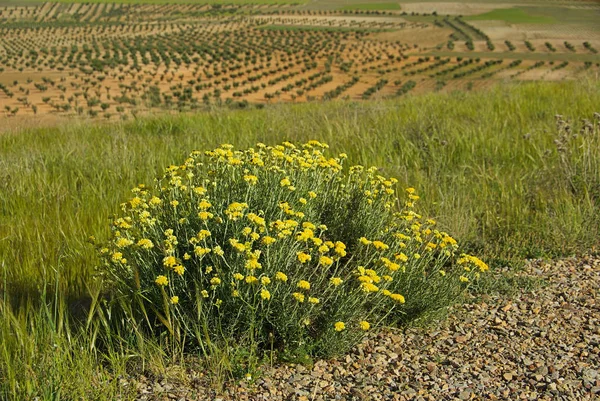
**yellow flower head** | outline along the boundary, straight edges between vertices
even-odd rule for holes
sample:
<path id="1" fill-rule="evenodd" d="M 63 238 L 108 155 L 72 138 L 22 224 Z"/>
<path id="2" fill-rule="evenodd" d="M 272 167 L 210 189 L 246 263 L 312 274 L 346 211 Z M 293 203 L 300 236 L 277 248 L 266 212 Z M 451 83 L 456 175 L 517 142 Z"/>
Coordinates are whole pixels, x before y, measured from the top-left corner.
<path id="1" fill-rule="evenodd" d="M 172 296 L 170 299 L 170 303 L 174 305 L 178 304 L 179 302 L 179 297 L 177 296 Z"/>
<path id="2" fill-rule="evenodd" d="M 276 239 L 270 236 L 265 236 L 264 238 L 263 236 L 262 243 L 267 246 L 268 246 L 276 242 Z"/>
<path id="3" fill-rule="evenodd" d="M 262 276 L 264 277 L 261 277 L 260 282 L 261 280 L 261 284 L 266 285 L 270 284 L 271 282 L 270 278 L 266 276 Z"/>
<path id="4" fill-rule="evenodd" d="M 257 184 L 258 180 L 258 177 L 254 175 L 245 175 L 244 178 L 245 181 L 251 185 L 253 185 Z"/>
<path id="5" fill-rule="evenodd" d="M 345 329 L 345 325 L 344 322 L 339 321 L 334 324 L 335 331 L 341 332 L 342 331 Z"/>
<path id="6" fill-rule="evenodd" d="M 314 297 L 309 297 L 308 300 L 309 303 L 313 304 L 317 304 L 321 301 L 318 298 Z"/>
<path id="7" fill-rule="evenodd" d="M 373 242 L 364 237 L 360 237 L 362 238 L 359 238 L 359 242 L 364 245 L 369 245 Z"/>
<path id="8" fill-rule="evenodd" d="M 302 293 L 294 292 L 292 295 L 297 301 L 301 303 L 304 302 L 305 298 L 305 297 Z"/>
<path id="9" fill-rule="evenodd" d="M 263 300 L 270 300 L 271 296 L 270 292 L 268 290 L 264 289 L 263 288 L 260 292 L 260 295 Z"/>
<path id="10" fill-rule="evenodd" d="M 362 320 L 364 321 L 360 321 L 359 324 L 360 328 L 364 331 L 366 331 L 370 329 L 370 325 L 369 322 Z"/>
<path id="11" fill-rule="evenodd" d="M 391 293 L 390 298 L 397 302 L 402 304 L 405 303 L 405 298 L 400 294 Z"/>
<path id="12" fill-rule="evenodd" d="M 251 284 L 255 283 L 259 280 L 254 276 L 247 276 L 245 280 L 247 282 L 245 283 Z"/>
<path id="13" fill-rule="evenodd" d="M 468 278 L 464 276 L 460 276 L 459 278 L 461 282 L 469 282 L 469 279 Z"/>
<path id="14" fill-rule="evenodd" d="M 305 263 L 311 260 L 311 256 L 310 255 L 303 252 L 297 252 L 297 256 L 298 260 L 302 263 Z"/>
<path id="15" fill-rule="evenodd" d="M 341 278 L 337 277 L 334 277 L 330 278 L 330 283 L 334 286 L 339 286 L 344 281 Z"/>
<path id="16" fill-rule="evenodd" d="M 334 262 L 332 258 L 322 255 L 319 259 L 319 263 L 324 266 L 331 266 L 333 263 Z"/>
<path id="17" fill-rule="evenodd" d="M 310 289 L 310 283 L 308 281 L 302 280 L 298 282 L 297 287 L 301 289 L 308 290 Z"/>
<path id="18" fill-rule="evenodd" d="M 288 279 L 287 275 L 282 272 L 277 272 L 275 275 L 275 279 L 284 282 L 286 282 Z"/>
<path id="19" fill-rule="evenodd" d="M 373 241 L 372 243 L 375 248 L 380 251 L 386 250 L 389 249 L 389 246 L 381 241 Z"/>
<path id="20" fill-rule="evenodd" d="M 184 266 L 180 265 L 177 265 L 173 267 L 174 272 L 181 276 L 184 274 L 185 270 Z"/>
<path id="21" fill-rule="evenodd" d="M 156 285 L 161 286 L 166 286 L 168 285 L 168 281 L 167 277 L 163 275 L 158 275 L 155 281 Z"/>
<path id="22" fill-rule="evenodd" d="M 243 275 L 239 273 L 234 273 L 236 274 L 233 274 L 234 279 L 238 280 L 240 281 L 244 279 L 244 276 Z"/>
<path id="23" fill-rule="evenodd" d="M 221 283 L 221 279 L 216 276 L 214 276 L 210 281 L 211 285 L 215 285 L 215 286 L 220 284 Z"/>

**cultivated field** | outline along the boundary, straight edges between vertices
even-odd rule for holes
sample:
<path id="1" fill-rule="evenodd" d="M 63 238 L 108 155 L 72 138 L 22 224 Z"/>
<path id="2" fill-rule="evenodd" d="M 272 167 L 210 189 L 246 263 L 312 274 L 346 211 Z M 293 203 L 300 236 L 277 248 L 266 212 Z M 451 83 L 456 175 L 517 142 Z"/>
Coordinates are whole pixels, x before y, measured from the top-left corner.
<path id="1" fill-rule="evenodd" d="M 219 105 L 242 107 L 278 102 L 295 102 L 339 98 L 355 99 L 386 98 L 431 91 L 481 89 L 499 81 L 579 79 L 584 76 L 597 77 L 600 71 L 600 3 L 591 1 L 554 2 L 549 8 L 546 2 L 534 2 L 526 7 L 491 2 L 419 3 L 394 2 L 364 3 L 323 0 L 310 3 L 262 2 L 250 5 L 239 2 L 215 2 L 170 4 L 108 3 L 0 3 L 0 118 L 19 116 L 86 116 L 110 119 L 123 118 L 157 109 L 184 111 Z"/>

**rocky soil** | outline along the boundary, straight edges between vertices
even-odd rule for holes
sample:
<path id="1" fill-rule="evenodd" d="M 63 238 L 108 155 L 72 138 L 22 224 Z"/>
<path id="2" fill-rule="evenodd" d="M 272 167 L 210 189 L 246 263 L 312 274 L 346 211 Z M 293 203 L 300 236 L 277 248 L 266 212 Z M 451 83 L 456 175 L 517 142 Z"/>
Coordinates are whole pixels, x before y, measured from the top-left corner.
<path id="1" fill-rule="evenodd" d="M 311 369 L 301 366 L 280 366 L 265 372 L 256 380 L 239 382 L 226 387 L 220 396 L 209 390 L 199 372 L 188 371 L 185 383 L 139 378 L 132 384 L 136 386 L 139 400 L 298 400 L 302 401 L 315 400 L 600 400 L 600 304 L 598 300 L 600 284 L 600 258 L 585 257 L 548 263 L 531 262 L 518 278 L 523 282 L 540 282 L 533 290 L 518 290 L 514 296 L 496 295 L 479 297 L 472 302 L 452 309 L 448 318 L 433 327 L 375 331 L 348 355 L 337 359 L 317 362 Z"/>

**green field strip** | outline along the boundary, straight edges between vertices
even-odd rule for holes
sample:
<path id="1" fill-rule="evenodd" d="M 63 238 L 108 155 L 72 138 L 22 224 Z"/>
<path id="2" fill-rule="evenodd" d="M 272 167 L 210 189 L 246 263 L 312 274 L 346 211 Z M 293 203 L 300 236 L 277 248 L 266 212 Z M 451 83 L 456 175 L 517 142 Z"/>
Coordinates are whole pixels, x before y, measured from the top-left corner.
<path id="1" fill-rule="evenodd" d="M 471 21 L 494 20 L 498 20 L 516 24 L 521 23 L 525 24 L 534 23 L 555 23 L 556 19 L 550 16 L 538 15 L 532 15 L 520 8 L 508 8 L 506 9 L 498 9 L 478 15 L 470 16 L 465 17 L 465 20 Z"/>

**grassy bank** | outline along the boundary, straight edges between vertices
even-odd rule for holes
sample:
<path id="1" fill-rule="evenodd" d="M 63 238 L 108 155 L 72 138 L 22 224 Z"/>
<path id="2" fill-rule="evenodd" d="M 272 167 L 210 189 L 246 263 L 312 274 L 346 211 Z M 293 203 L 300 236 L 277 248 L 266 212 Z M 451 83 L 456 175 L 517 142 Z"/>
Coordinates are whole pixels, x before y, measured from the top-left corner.
<path id="1" fill-rule="evenodd" d="M 596 249 L 600 236 L 600 156 L 592 151 L 600 146 L 599 132 L 573 137 L 557 132 L 555 117 L 557 113 L 574 122 L 583 118 L 592 119 L 600 103 L 600 85 L 594 81 L 511 85 L 484 92 L 435 94 L 386 101 L 356 103 L 340 102 L 269 106 L 263 110 L 243 111 L 216 110 L 212 113 L 151 118 L 115 125 L 77 126 L 31 130 L 0 134 L 0 259 L 4 318 L 0 324 L 0 376 L 9 378 L 1 391 L 22 396 L 40 395 L 40 389 L 66 385 L 71 393 L 94 398 L 95 391 L 110 400 L 123 390 L 102 381 L 107 372 L 125 372 L 131 350 L 96 350 L 93 346 L 94 324 L 85 331 L 69 332 L 67 304 L 92 290 L 89 279 L 97 262 L 95 250 L 86 242 L 91 234 L 104 241 L 109 235 L 109 221 L 135 185 L 152 182 L 165 166 L 181 162 L 192 149 L 210 149 L 222 143 L 233 143 L 238 149 L 260 142 L 275 144 L 285 140 L 300 142 L 315 138 L 328 143 L 335 151 L 347 153 L 351 162 L 380 167 L 383 175 L 399 178 L 399 187 L 414 186 L 421 196 L 421 209 L 476 254 L 497 266 L 531 257 L 554 257 Z M 18 303 L 35 305 L 18 309 L 9 308 L 8 298 L 22 296 Z M 82 384 L 72 372 L 89 372 L 95 379 Z M 131 356 L 131 360 L 161 355 L 147 351 Z M 57 292 L 61 297 L 50 295 L 40 303 L 40 294 Z M 572 132 L 579 133 L 579 124 L 573 124 Z"/>

